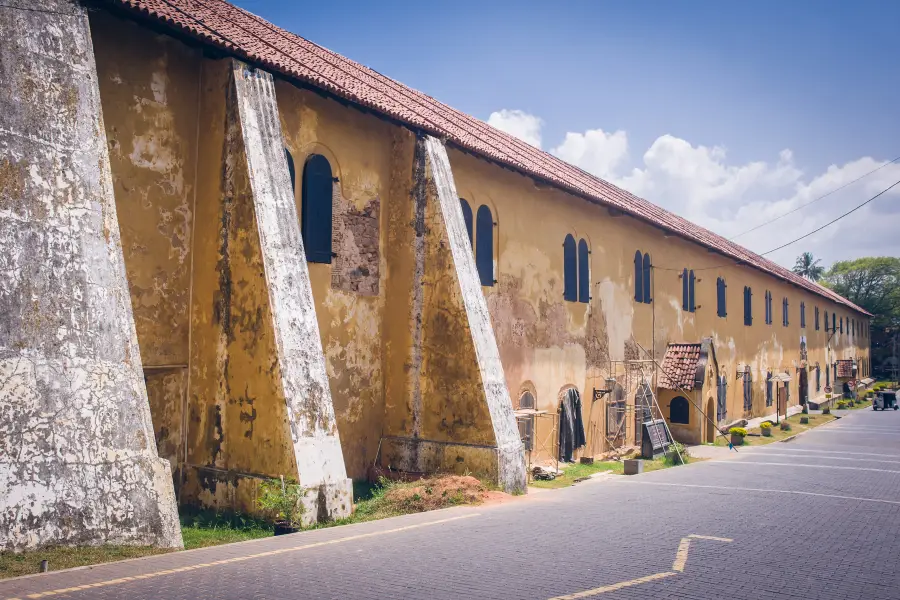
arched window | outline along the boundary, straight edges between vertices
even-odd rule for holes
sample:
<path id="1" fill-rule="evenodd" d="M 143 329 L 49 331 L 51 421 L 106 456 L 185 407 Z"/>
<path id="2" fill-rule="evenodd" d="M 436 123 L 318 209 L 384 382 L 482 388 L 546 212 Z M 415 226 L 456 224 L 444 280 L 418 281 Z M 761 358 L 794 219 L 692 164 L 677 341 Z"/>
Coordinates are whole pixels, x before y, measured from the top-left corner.
<path id="1" fill-rule="evenodd" d="M 727 316 L 726 297 L 726 290 L 727 286 L 724 278 L 720 277 L 717 280 L 717 315 L 723 318 Z"/>
<path id="2" fill-rule="evenodd" d="M 673 398 L 670 404 L 670 422 L 676 424 L 689 424 L 689 417 L 690 413 L 688 400 L 682 396 L 678 396 Z"/>
<path id="3" fill-rule="evenodd" d="M 590 253 L 587 243 L 584 239 L 580 239 L 578 245 L 578 290 L 579 302 L 584 303 L 589 303 L 590 299 L 590 261 L 589 257 Z"/>
<path id="4" fill-rule="evenodd" d="M 333 178 L 331 167 L 327 159 L 323 155 L 314 154 L 309 156 L 304 166 L 302 185 L 302 210 L 301 231 L 308 262 L 316 263 L 332 263 L 332 208 Z"/>
<path id="5" fill-rule="evenodd" d="M 475 236 L 476 250 L 475 252 L 477 269 L 482 286 L 493 286 L 494 282 L 493 263 L 494 246 L 493 241 L 493 219 L 490 209 L 485 205 L 481 205 L 478 209 L 476 216 L 476 223 Z"/>
<path id="6" fill-rule="evenodd" d="M 572 235 L 568 234 L 565 239 L 563 246 L 564 250 L 564 300 L 574 302 L 578 301 L 576 242 Z"/>
<path id="7" fill-rule="evenodd" d="M 682 280 L 683 310 L 689 312 L 690 308 L 689 283 L 689 278 L 688 271 L 685 267 L 682 274 Z"/>
<path id="8" fill-rule="evenodd" d="M 473 222 L 473 215 L 472 210 L 468 202 L 464 199 L 460 198 L 460 200 L 463 216 L 470 244 L 474 251 Z"/>
<path id="9" fill-rule="evenodd" d="M 296 179 L 295 164 L 292 156 L 290 152 L 287 148 L 284 148 L 284 151 L 287 163 L 290 181 L 293 193 L 295 193 Z"/>
<path id="10" fill-rule="evenodd" d="M 634 261 L 634 298 L 636 302 L 643 302 L 644 300 L 642 267 L 643 263 L 643 258 L 642 254 L 639 250 L 635 252 Z"/>
<path id="11" fill-rule="evenodd" d="M 752 291 L 749 286 L 745 286 L 744 291 L 744 322 L 746 326 L 752 326 Z"/>

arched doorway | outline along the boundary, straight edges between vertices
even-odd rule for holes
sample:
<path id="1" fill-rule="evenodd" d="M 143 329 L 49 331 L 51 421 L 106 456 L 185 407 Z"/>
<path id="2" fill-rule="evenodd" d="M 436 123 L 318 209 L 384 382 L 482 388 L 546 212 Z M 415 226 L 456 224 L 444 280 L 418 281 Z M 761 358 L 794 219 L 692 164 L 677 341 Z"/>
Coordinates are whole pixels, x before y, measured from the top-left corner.
<path id="1" fill-rule="evenodd" d="M 711 396 L 707 401 L 706 414 L 707 419 L 706 426 L 706 443 L 715 443 L 716 429 L 713 425 L 715 421 L 715 404 L 714 400 Z"/>

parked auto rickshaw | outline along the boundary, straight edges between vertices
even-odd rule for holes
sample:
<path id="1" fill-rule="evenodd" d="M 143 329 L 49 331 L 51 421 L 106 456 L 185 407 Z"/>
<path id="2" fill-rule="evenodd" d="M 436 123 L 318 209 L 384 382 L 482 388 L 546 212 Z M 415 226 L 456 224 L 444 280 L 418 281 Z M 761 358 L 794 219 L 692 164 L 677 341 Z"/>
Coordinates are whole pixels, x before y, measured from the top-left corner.
<path id="1" fill-rule="evenodd" d="M 898 410 L 897 394 L 897 390 L 884 390 L 876 393 L 875 397 L 873 399 L 873 410 L 885 410 L 892 407 L 894 410 Z"/>

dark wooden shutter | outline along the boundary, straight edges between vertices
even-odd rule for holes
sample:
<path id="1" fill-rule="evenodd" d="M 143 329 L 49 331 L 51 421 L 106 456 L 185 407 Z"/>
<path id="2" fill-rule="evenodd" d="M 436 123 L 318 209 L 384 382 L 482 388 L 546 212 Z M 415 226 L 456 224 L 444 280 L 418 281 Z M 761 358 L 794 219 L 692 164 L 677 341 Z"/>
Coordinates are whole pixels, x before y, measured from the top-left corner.
<path id="1" fill-rule="evenodd" d="M 332 201 L 333 179 L 331 167 L 327 159 L 320 155 L 311 155 L 307 160 L 304 167 L 302 186 L 302 234 L 308 262 L 317 263 L 332 263 Z"/>
<path id="2" fill-rule="evenodd" d="M 564 299 L 575 303 L 578 299 L 577 276 L 576 243 L 574 237 L 570 234 L 566 236 L 563 247 L 564 247 Z"/>
<path id="3" fill-rule="evenodd" d="M 648 304 L 652 302 L 651 293 L 651 269 L 652 267 L 650 253 L 643 255 L 643 280 L 642 284 L 643 292 L 643 302 Z"/>
<path id="4" fill-rule="evenodd" d="M 468 237 L 470 242 L 470 246 L 472 247 L 474 253 L 473 230 L 473 214 L 470 206 L 466 200 L 461 198 L 460 201 L 463 215 Z"/>
<path id="5" fill-rule="evenodd" d="M 695 297 L 695 275 L 693 269 L 689 273 L 689 307 L 690 312 L 695 312 L 696 308 Z"/>
<path id="6" fill-rule="evenodd" d="M 587 243 L 584 239 L 580 239 L 578 245 L 578 280 L 579 302 L 584 303 L 589 303 L 591 294 L 590 289 L 590 254 Z"/>
<path id="7" fill-rule="evenodd" d="M 643 259 L 640 251 L 636 251 L 634 259 L 634 297 L 636 302 L 644 302 L 644 294 L 642 290 L 643 279 L 642 270 Z"/>
<path id="8" fill-rule="evenodd" d="M 296 177 L 295 166 L 293 158 L 289 150 L 286 147 L 284 150 L 286 159 L 287 161 L 289 176 L 291 184 L 292 190 L 295 194 L 296 181 Z"/>
<path id="9" fill-rule="evenodd" d="M 685 267 L 682 274 L 683 300 L 683 311 L 690 311 L 689 296 L 689 290 L 688 271 Z"/>
<path id="10" fill-rule="evenodd" d="M 491 211 L 486 205 L 482 205 L 478 209 L 476 216 L 476 224 L 475 236 L 476 250 L 475 252 L 477 269 L 482 286 L 493 286 L 494 282 L 493 269 L 493 256 L 494 252 L 493 233 L 493 220 Z"/>

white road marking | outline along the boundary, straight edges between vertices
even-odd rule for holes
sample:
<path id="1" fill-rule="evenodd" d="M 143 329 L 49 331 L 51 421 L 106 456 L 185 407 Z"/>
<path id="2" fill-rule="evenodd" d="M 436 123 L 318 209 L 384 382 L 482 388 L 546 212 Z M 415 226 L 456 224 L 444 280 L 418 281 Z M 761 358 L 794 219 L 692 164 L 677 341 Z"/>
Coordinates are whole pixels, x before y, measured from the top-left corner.
<path id="1" fill-rule="evenodd" d="M 777 449 L 782 452 L 814 453 L 821 454 L 833 454 L 850 455 L 869 456 L 891 458 L 896 458 L 900 459 L 900 456 L 896 455 L 871 453 L 865 452 L 859 452 L 836 450 L 823 450 L 803 449 L 792 447 L 787 444 L 784 448 L 780 447 Z M 759 452 L 748 452 L 749 455 L 766 454 L 766 446 L 756 447 Z"/>
<path id="2" fill-rule="evenodd" d="M 778 466 L 823 469 L 860 471 L 900 474 L 900 470 L 893 470 L 865 467 L 838 466 L 834 465 L 817 465 L 794 463 L 751 461 L 732 460 L 730 461 L 708 461 L 696 464 L 701 464 L 723 466 L 739 464 L 744 465 Z"/>
<path id="3" fill-rule="evenodd" d="M 694 484 L 687 484 L 643 481 L 639 481 L 632 479 L 628 479 L 621 482 L 631 485 L 650 485 L 670 487 L 678 487 L 704 489 L 718 489 L 730 491 L 738 491 L 771 493 L 788 494 L 819 497 L 886 504 L 900 506 L 900 501 L 885 500 L 879 499 L 848 496 L 791 490 L 756 488 L 729 486 L 725 486 Z"/>
<path id="4" fill-rule="evenodd" d="M 838 460 L 847 461 L 870 462 L 900 465 L 900 460 L 881 460 L 869 458 L 858 458 L 838 456 L 825 456 L 821 457 L 799 456 L 792 454 L 784 453 L 766 452 L 757 454 L 751 453 L 744 456 L 771 456 L 795 458 L 804 458 L 808 459 L 819 458 L 823 460 Z"/>

